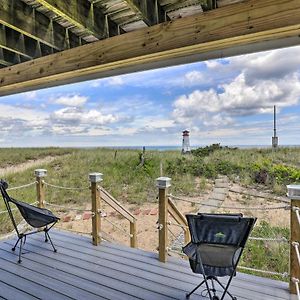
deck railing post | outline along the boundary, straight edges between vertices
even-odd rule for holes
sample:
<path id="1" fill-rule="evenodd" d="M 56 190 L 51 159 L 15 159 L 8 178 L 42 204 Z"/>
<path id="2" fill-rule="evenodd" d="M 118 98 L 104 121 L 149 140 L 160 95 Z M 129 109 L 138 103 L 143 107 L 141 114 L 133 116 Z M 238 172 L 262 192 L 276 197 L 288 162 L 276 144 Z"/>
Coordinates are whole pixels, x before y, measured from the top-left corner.
<path id="1" fill-rule="evenodd" d="M 133 248 L 137 248 L 137 234 L 136 225 L 136 221 L 132 222 L 130 222 L 130 246 Z"/>
<path id="2" fill-rule="evenodd" d="M 168 232 L 168 190 L 171 185 L 171 178 L 165 177 L 160 177 L 156 179 L 158 190 L 159 188 L 159 218 L 158 222 L 159 242 L 159 259 L 162 263 L 167 261 L 167 254 Z"/>
<path id="3" fill-rule="evenodd" d="M 103 180 L 102 178 L 103 174 L 99 173 L 91 173 L 89 174 L 89 178 L 91 185 L 91 189 L 92 211 L 92 241 L 95 246 L 99 245 L 101 241 L 101 201 L 100 188 L 99 183 Z"/>
<path id="4" fill-rule="evenodd" d="M 36 187 L 37 199 L 38 207 L 43 208 L 45 207 L 45 185 L 43 179 L 43 178 L 47 176 L 47 170 L 43 169 L 36 169 L 34 172 L 36 179 Z"/>
<path id="5" fill-rule="evenodd" d="M 298 259 L 296 250 L 294 246 L 294 242 L 299 243 L 300 241 L 300 225 L 299 221 L 300 221 L 299 215 L 300 211 L 300 185 L 287 185 L 288 191 L 288 197 L 290 198 L 291 202 L 290 233 L 290 283 L 289 285 L 291 294 L 297 294 L 296 286 L 293 280 L 296 279 L 300 279 L 300 267 Z"/>

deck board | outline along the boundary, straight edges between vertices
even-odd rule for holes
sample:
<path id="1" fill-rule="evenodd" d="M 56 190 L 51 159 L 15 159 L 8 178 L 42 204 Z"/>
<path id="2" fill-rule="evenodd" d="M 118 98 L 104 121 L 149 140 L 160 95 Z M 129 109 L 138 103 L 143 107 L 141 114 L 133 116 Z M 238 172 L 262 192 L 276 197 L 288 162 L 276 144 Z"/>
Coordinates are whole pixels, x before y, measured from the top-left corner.
<path id="1" fill-rule="evenodd" d="M 0 299 L 96 299 L 130 300 L 137 299 L 158 300 L 185 299 L 185 293 L 189 291 L 200 282 L 201 277 L 191 272 L 187 261 L 174 258 L 170 258 L 168 263 L 164 264 L 158 261 L 157 254 L 116 244 L 104 242 L 97 248 L 91 244 L 90 238 L 83 236 L 57 230 L 53 230 L 51 236 L 58 249 L 57 253 L 53 252 L 50 244 L 44 242 L 41 235 L 29 236 L 25 245 L 22 264 L 17 264 L 17 254 L 11 251 L 14 240 L 0 241 Z M 231 284 L 230 291 L 240 300 L 272 300 L 297 299 L 294 296 L 290 297 L 287 283 L 239 273 Z M 208 299 L 201 296 L 201 289 L 189 299 Z"/>

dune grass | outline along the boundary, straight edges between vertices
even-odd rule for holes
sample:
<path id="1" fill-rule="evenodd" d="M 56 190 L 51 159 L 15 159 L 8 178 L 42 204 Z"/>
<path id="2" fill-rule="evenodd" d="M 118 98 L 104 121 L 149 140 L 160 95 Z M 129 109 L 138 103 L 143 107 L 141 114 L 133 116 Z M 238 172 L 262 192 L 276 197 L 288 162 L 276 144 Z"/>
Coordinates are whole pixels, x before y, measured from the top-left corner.
<path id="1" fill-rule="evenodd" d="M 51 148 L 0 148 L 0 168 L 3 168 L 18 164 L 25 162 L 29 160 L 35 160 L 46 157 L 47 156 L 53 156 L 66 154 L 71 152 L 75 150 L 73 149 L 69 149 L 53 147 L 49 147 Z"/>

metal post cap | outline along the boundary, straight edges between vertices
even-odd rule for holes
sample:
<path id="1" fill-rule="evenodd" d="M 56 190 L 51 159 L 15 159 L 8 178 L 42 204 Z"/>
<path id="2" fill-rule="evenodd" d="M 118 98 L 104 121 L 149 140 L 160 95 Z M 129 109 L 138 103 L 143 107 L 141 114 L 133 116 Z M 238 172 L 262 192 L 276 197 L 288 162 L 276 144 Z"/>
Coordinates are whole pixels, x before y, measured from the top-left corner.
<path id="1" fill-rule="evenodd" d="M 89 174 L 89 178 L 90 182 L 94 183 L 99 182 L 100 182 L 104 179 L 102 178 L 103 174 L 101 173 L 94 172 Z"/>
<path id="2" fill-rule="evenodd" d="M 47 170 L 45 169 L 38 169 L 34 170 L 34 173 L 36 177 L 43 177 L 47 176 Z"/>
<path id="3" fill-rule="evenodd" d="M 160 177 L 156 179 L 156 185 L 157 187 L 162 189 L 167 188 L 171 186 L 171 178 L 167 177 Z"/>
<path id="4" fill-rule="evenodd" d="M 289 199 L 298 200 L 300 200 L 300 185 L 287 185 L 287 189 L 288 191 L 287 195 Z"/>

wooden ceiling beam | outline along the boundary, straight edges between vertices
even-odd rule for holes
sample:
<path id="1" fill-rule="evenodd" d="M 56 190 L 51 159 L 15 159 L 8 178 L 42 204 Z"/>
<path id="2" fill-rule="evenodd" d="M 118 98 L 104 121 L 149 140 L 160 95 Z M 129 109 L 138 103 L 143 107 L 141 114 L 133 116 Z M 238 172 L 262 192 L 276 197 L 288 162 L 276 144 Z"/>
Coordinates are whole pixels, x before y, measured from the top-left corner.
<path id="1" fill-rule="evenodd" d="M 165 21 L 166 21 L 166 17 L 164 11 L 157 0 L 125 0 L 130 8 L 149 26 L 150 26 L 161 23 Z"/>
<path id="2" fill-rule="evenodd" d="M 62 50 L 66 49 L 68 44 L 72 45 L 73 47 L 79 45 L 79 39 L 72 35 L 67 36 L 67 30 L 63 27 L 20 0 L 0 0 L 0 24 L 2 24 L 29 37 L 47 45 L 48 46 L 57 50 Z M 66 41 L 68 37 L 70 41 Z"/>
<path id="3" fill-rule="evenodd" d="M 40 58 L 1 70 L 0 81 L 0 95 L 3 95 L 90 79 L 115 75 L 125 73 L 206 59 L 253 52 L 263 50 L 288 46 L 300 43 L 300 4 L 299 0 L 273 0 L 250 0 L 230 5 L 198 15 L 183 18 L 135 31 L 55 54 Z"/>
<path id="4" fill-rule="evenodd" d="M 67 21 L 70 25 L 75 27 L 80 30 L 82 35 L 92 35 L 98 39 L 102 39 L 111 36 L 117 35 L 118 33 L 116 24 L 112 24 L 102 12 L 99 8 L 92 3 L 86 0 L 35 0 L 35 2 L 41 5 L 45 8 L 51 11 L 56 15 Z"/>

